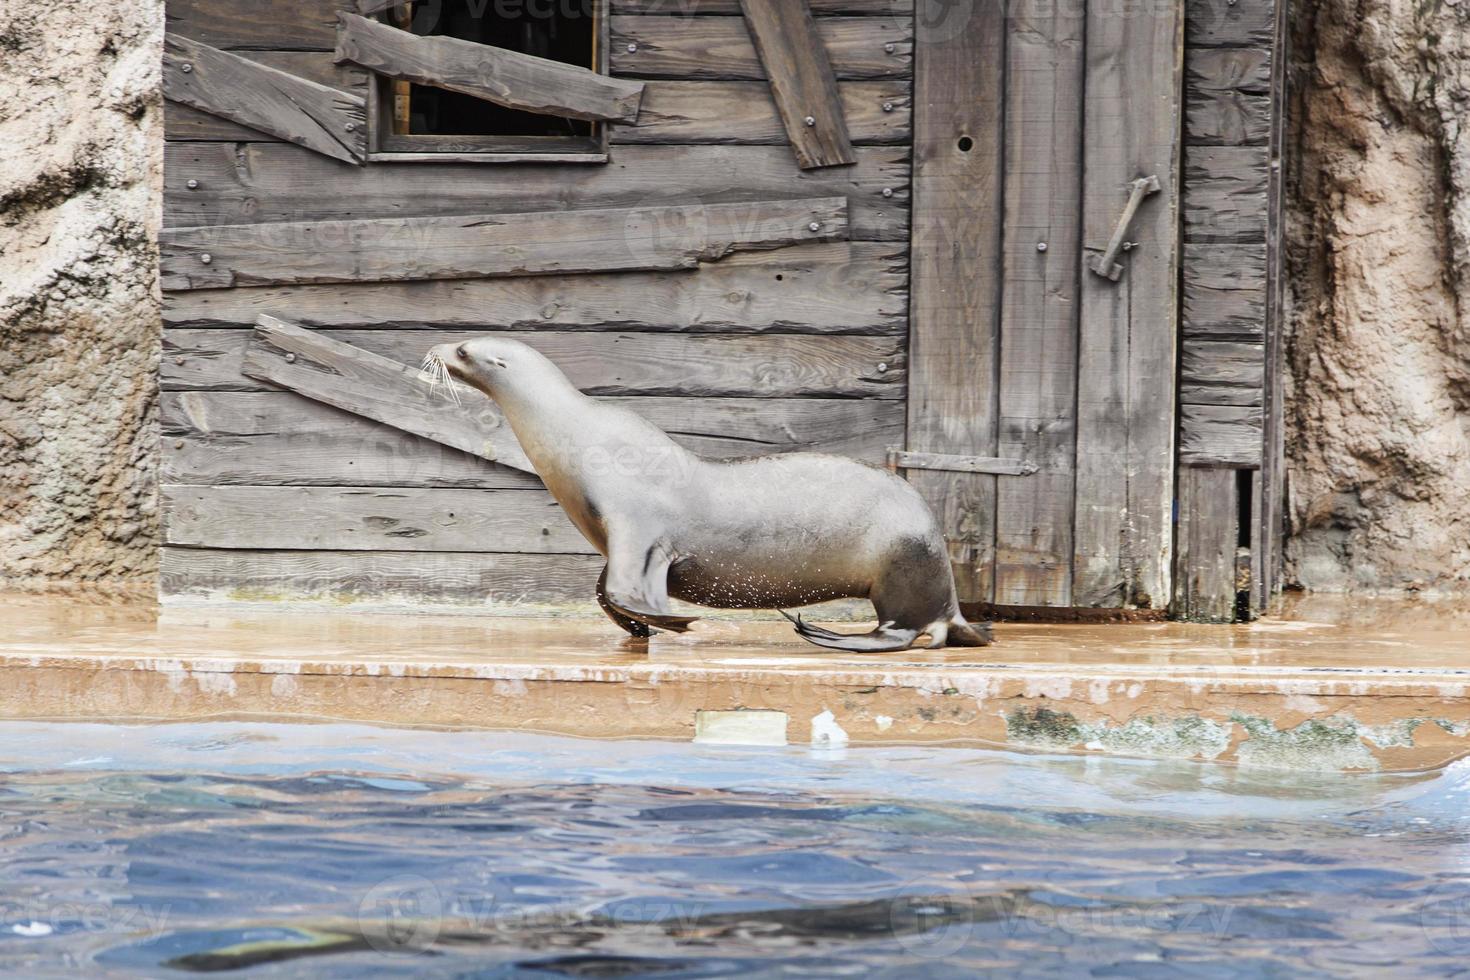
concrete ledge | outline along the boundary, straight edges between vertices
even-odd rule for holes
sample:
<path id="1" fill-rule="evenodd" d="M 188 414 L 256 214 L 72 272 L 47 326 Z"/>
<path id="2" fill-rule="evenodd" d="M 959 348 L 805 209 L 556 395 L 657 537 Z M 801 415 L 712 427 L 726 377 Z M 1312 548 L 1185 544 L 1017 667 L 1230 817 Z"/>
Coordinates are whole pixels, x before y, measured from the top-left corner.
<path id="1" fill-rule="evenodd" d="M 88 607 L 62 598 L 9 600 L 0 650 L 0 716 L 7 719 L 164 720 L 259 717 L 518 730 L 593 737 L 842 744 L 955 743 L 1063 752 L 1194 759 L 1301 770 L 1408 770 L 1440 766 L 1470 751 L 1470 651 L 1457 610 L 1443 631 L 1415 616 L 1413 632 L 1372 623 L 1277 620 L 1241 627 L 1201 627 L 1178 624 L 1000 625 L 997 646 L 980 650 L 917 651 L 864 658 L 819 651 L 794 637 L 784 622 L 707 622 L 693 634 L 633 642 L 603 620 L 489 619 L 330 613 L 261 613 L 224 609 L 158 613 L 153 607 Z"/>

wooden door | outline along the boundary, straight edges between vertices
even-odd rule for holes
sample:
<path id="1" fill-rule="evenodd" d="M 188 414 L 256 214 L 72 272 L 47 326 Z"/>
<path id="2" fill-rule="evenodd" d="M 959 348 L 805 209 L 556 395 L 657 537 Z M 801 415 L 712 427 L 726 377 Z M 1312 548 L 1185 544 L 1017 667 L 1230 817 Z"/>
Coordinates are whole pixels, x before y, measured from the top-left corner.
<path id="1" fill-rule="evenodd" d="M 898 460 L 944 522 L 962 601 L 1000 605 L 1163 608 L 1168 600 L 1173 461 L 1181 19 L 1180 5 L 1057 4 L 1048 0 L 919 0 L 915 28 L 915 151 L 907 454 Z M 1136 194 L 1136 209 L 1119 237 L 1120 220 Z"/>

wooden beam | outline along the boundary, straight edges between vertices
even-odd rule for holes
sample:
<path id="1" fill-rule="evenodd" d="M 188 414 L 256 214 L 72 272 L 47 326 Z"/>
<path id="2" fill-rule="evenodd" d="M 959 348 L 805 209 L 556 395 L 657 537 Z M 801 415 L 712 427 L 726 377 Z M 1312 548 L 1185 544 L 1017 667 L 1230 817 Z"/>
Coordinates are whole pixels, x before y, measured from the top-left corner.
<path id="1" fill-rule="evenodd" d="M 161 429 L 166 439 L 161 481 L 188 484 L 526 488 L 540 485 L 529 473 L 486 463 L 483 459 L 288 391 L 255 392 L 165 391 L 161 397 Z M 878 465 L 884 464 L 887 447 L 903 437 L 904 404 L 896 399 L 606 396 L 597 400 L 638 412 L 692 452 L 711 459 L 733 459 L 797 451 L 816 451 L 845 455 Z"/>
<path id="2" fill-rule="evenodd" d="M 333 63 L 330 53 L 290 51 L 242 51 L 234 53 L 248 60 L 339 91 L 365 98 L 370 74 L 358 68 L 337 66 Z M 180 102 L 165 101 L 165 138 L 169 140 L 265 142 L 286 142 L 282 137 L 236 123 L 211 113 L 193 108 Z"/>
<path id="3" fill-rule="evenodd" d="M 1269 167 L 1269 150 L 1263 146 L 1187 146 L 1185 152 L 1183 223 L 1185 243 L 1257 243 L 1265 240 Z"/>
<path id="4" fill-rule="evenodd" d="M 1238 534 L 1237 476 L 1235 470 L 1183 466 L 1178 475 L 1179 518 L 1176 536 L 1176 581 L 1171 613 L 1175 618 L 1196 622 L 1228 623 L 1235 620 L 1236 577 L 1235 562 Z"/>
<path id="5" fill-rule="evenodd" d="M 494 167 L 493 180 L 465 179 L 485 171 L 441 162 L 347 169 L 342 163 L 274 143 L 176 143 L 165 146 L 165 227 L 187 226 L 551 210 L 724 203 L 843 196 L 849 200 L 852 239 L 908 241 L 909 155 L 907 146 L 857 148 L 858 162 L 851 168 L 800 171 L 793 167 L 789 150 L 781 146 L 620 146 L 613 163 L 605 167 L 550 167 L 543 164 L 509 163 Z"/>
<path id="6" fill-rule="evenodd" d="M 589 69 L 453 37 L 420 36 L 352 13 L 339 13 L 336 61 L 354 63 L 384 76 L 453 91 L 521 111 L 584 120 L 607 120 L 630 123 L 636 120 L 643 89 L 642 82 L 608 77 Z"/>
<path id="7" fill-rule="evenodd" d="M 535 472 L 497 407 L 477 392 L 470 411 L 452 403 L 448 391 L 432 389 L 417 370 L 273 317 L 261 315 L 239 371 L 247 377 L 265 381 L 325 403 L 513 468 Z"/>
<path id="8" fill-rule="evenodd" d="M 621 332 L 524 331 L 503 334 L 538 349 L 556 363 L 579 389 L 593 395 L 649 395 L 699 397 L 813 397 L 902 399 L 906 380 L 904 343 L 901 337 L 825 335 L 703 335 Z M 262 391 L 271 386 L 240 374 L 240 363 L 251 338 L 251 331 L 222 329 L 177 329 L 165 331 L 159 383 L 164 390 Z M 313 334 L 358 347 L 402 365 L 417 365 L 430 347 L 442 343 L 455 343 L 486 335 L 483 329 L 445 331 L 383 329 L 318 331 Z"/>
<path id="9" fill-rule="evenodd" d="M 1179 437 L 1179 458 L 1182 466 L 1258 467 L 1261 463 L 1263 447 L 1263 411 L 1260 405 L 1208 405 L 1182 404 L 1180 408 Z"/>
<path id="10" fill-rule="evenodd" d="M 304 222 L 166 229 L 160 235 L 162 285 L 169 289 L 201 289 L 253 285 L 475 278 L 661 269 L 689 269 L 737 250 L 762 249 L 847 237 L 847 209 L 845 197 L 722 205 L 580 210 L 510 214 Z"/>
<path id="11" fill-rule="evenodd" d="M 909 451 L 996 457 L 995 374 L 998 325 L 1002 173 L 1005 12 L 1003 3 L 984 3 L 967 10 L 960 31 L 923 37 L 916 50 L 914 149 L 915 212 L 912 235 L 909 416 L 906 447 Z M 961 602 L 992 602 L 996 480 L 994 475 L 931 471 L 910 472 L 909 479 L 933 509 L 945 536 Z M 953 8 L 944 0 L 920 0 L 917 19 L 926 24 L 947 23 Z"/>
<path id="12" fill-rule="evenodd" d="M 610 19 L 612 74 L 642 78 L 721 79 L 762 79 L 766 75 L 746 24 L 733 17 L 615 16 Z M 907 77 L 911 74 L 913 51 L 913 19 L 906 17 L 829 17 L 817 21 L 816 30 L 837 79 L 866 79 Z"/>
<path id="13" fill-rule="evenodd" d="M 755 81 L 704 81 L 654 80 L 647 82 L 637 126 L 612 128 L 609 139 L 613 144 L 684 143 L 761 144 L 785 143 L 789 139 L 767 83 Z M 837 82 L 838 99 L 853 144 L 905 143 L 910 139 L 911 107 L 909 85 L 905 79 Z"/>
<path id="14" fill-rule="evenodd" d="M 715 15 L 739 15 L 741 11 L 740 0 L 609 0 L 612 14 L 634 14 L 692 16 Z M 914 0 L 808 0 L 814 15 L 860 15 L 911 16 L 914 8 Z M 396 0 L 364 0 L 364 2 L 392 3 Z"/>
<path id="15" fill-rule="evenodd" d="M 1178 312 L 1180 159 L 1179 112 L 1183 4 L 1163 4 L 1135 17 L 1093 5 L 1087 8 L 1087 59 L 1083 131 L 1082 264 L 1108 244 L 1135 179 L 1157 175 L 1162 191 L 1147 198 L 1131 222 L 1128 238 L 1138 243 L 1121 262 L 1126 268 L 1119 282 L 1083 271 L 1080 303 L 1077 462 L 1073 603 L 1079 606 L 1166 608 L 1170 597 L 1170 533 L 1174 495 L 1174 401 Z"/>
<path id="16" fill-rule="evenodd" d="M 170 291 L 164 295 L 164 323 L 170 327 L 251 326 L 258 314 L 290 311 L 291 320 L 312 327 L 362 327 L 554 330 L 650 330 L 697 333 L 790 333 L 901 334 L 907 329 L 907 247 L 899 243 L 832 242 L 771 251 L 738 253 L 704 267 L 696 275 L 671 275 L 661 272 L 301 286 L 272 286 L 227 290 Z"/>
<path id="17" fill-rule="evenodd" d="M 165 544 L 217 548 L 446 552 L 489 551 L 548 554 L 591 554 L 596 553 L 546 490 L 431 489 L 406 487 L 187 486 L 166 484 L 160 487 Z"/>
<path id="18" fill-rule="evenodd" d="M 997 455 L 1027 460 L 1040 468 L 1032 478 L 997 482 L 994 603 L 1002 606 L 1071 606 L 1076 429 L 1079 215 L 1081 199 L 1082 112 L 1085 6 L 1013 4 L 1008 18 L 1001 307 Z"/>
<path id="19" fill-rule="evenodd" d="M 160 592 L 167 597 L 248 601 L 254 598 L 272 601 L 324 599 L 339 603 L 344 596 L 424 603 L 469 603 L 502 609 L 522 603 L 581 602 L 595 615 L 594 586 L 605 561 L 600 556 L 455 552 L 252 550 L 202 549 L 164 546 L 161 557 Z"/>
<path id="20" fill-rule="evenodd" d="M 1267 280 L 1266 244 L 1211 244 L 1191 243 L 1184 246 L 1183 256 L 1181 316 L 1184 335 L 1191 338 L 1212 337 L 1216 339 L 1254 339 L 1263 337 L 1266 316 Z"/>
<path id="21" fill-rule="evenodd" d="M 855 161 L 843 109 L 837 93 L 837 83 L 825 48 L 818 34 L 806 0 L 741 0 L 743 14 L 770 86 L 770 90 L 801 170 L 850 164 Z"/>
<path id="22" fill-rule="evenodd" d="M 165 98 L 273 135 L 343 162 L 361 164 L 367 153 L 366 101 L 362 98 L 288 73 L 175 34 L 164 35 L 163 85 Z"/>
<path id="23" fill-rule="evenodd" d="M 164 11 L 167 30 L 222 49 L 284 49 L 330 51 L 334 42 L 337 11 L 352 8 L 352 0 L 251 0 L 247 4 L 235 0 L 169 0 Z"/>

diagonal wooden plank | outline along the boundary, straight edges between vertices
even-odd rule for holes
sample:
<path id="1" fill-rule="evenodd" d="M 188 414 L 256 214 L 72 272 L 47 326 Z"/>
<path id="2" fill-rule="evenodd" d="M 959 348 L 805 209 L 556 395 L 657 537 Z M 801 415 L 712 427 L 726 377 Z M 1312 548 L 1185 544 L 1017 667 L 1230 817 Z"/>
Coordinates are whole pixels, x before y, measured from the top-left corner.
<path id="1" fill-rule="evenodd" d="M 335 60 L 355 64 L 386 76 L 462 93 L 503 106 L 534 113 L 587 120 L 608 120 L 631 124 L 637 119 L 643 88 L 642 82 L 608 77 L 585 68 L 457 38 L 441 36 L 420 36 L 361 16 L 340 12 Z"/>
<path id="2" fill-rule="evenodd" d="M 817 31 L 806 0 L 741 0 L 741 6 L 756 50 L 766 74 L 771 93 L 801 170 L 851 164 L 855 161 L 842 104 L 828 54 Z"/>
<path id="3" fill-rule="evenodd" d="M 163 81 L 165 98 L 272 135 L 342 161 L 360 164 L 367 154 L 366 101 L 360 97 L 314 82 L 175 34 L 165 34 Z"/>
<path id="4" fill-rule="evenodd" d="M 301 222 L 166 229 L 160 236 L 162 285 L 168 289 L 204 289 L 252 285 L 423 280 L 692 268 L 730 253 L 847 237 L 847 202 L 843 197 L 738 204 L 535 212 L 512 214 Z"/>
<path id="5" fill-rule="evenodd" d="M 534 469 L 502 415 L 489 399 L 472 389 L 461 393 L 463 407 L 451 405 L 446 389 L 432 390 L 418 370 L 271 316 L 261 315 L 243 359 L 241 373 L 339 408 L 504 465 L 533 473 Z"/>

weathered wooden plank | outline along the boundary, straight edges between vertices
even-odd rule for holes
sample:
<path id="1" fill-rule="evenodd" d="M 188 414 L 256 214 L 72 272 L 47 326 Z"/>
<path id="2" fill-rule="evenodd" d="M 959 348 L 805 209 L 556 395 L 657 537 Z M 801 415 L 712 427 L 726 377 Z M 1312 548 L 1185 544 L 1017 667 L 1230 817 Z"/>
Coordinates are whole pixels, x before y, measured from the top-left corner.
<path id="1" fill-rule="evenodd" d="M 1266 293 L 1266 252 L 1264 244 L 1236 245 L 1190 244 L 1185 246 L 1181 306 L 1185 337 L 1254 338 L 1263 336 Z"/>
<path id="2" fill-rule="evenodd" d="M 729 459 L 797 451 L 820 451 L 852 456 L 883 464 L 887 449 L 903 431 L 904 409 L 901 401 L 890 399 L 800 398 L 686 398 L 650 396 L 599 396 L 598 401 L 635 411 L 657 425 L 688 449 L 709 459 Z M 183 438 L 282 436 L 339 436 L 338 446 L 354 441 L 364 447 L 388 432 L 381 424 L 290 392 L 273 390 L 258 392 L 167 391 L 161 394 L 161 430 L 167 436 Z M 337 483 L 356 485 L 347 466 L 337 470 Z M 392 450 L 397 455 L 415 455 L 407 445 Z M 261 478 L 256 483 L 296 482 L 288 479 Z M 236 482 L 240 481 L 172 481 L 168 482 Z"/>
<path id="3" fill-rule="evenodd" d="M 388 551 L 305 551 L 229 550 L 164 547 L 161 554 L 160 593 L 169 598 L 227 598 L 240 601 L 339 600 L 345 597 L 367 600 L 473 604 L 496 608 L 532 603 L 576 603 L 595 613 L 594 586 L 604 563 L 600 556 Z"/>
<path id="4" fill-rule="evenodd" d="M 164 541 L 167 545 L 220 548 L 446 552 L 489 551 L 544 554 L 596 554 L 546 490 L 518 490 L 264 486 L 195 486 L 166 484 L 160 487 Z"/>
<path id="5" fill-rule="evenodd" d="M 1263 146 L 1188 146 L 1185 152 L 1183 221 L 1185 241 L 1191 243 L 1246 243 L 1263 241 L 1265 237 L 1267 209 L 1267 188 L 1269 172 L 1268 148 Z"/>
<path id="6" fill-rule="evenodd" d="M 805 0 L 740 0 L 744 18 L 799 167 L 805 169 L 851 164 L 855 159 L 833 69 Z"/>
<path id="7" fill-rule="evenodd" d="M 701 268 L 697 274 L 625 273 L 601 275 L 254 288 L 171 292 L 164 295 L 164 323 L 171 327 L 249 326 L 260 313 L 285 313 L 295 322 L 314 327 L 396 327 L 400 328 L 665 330 L 698 333 L 822 333 L 903 334 L 907 323 L 907 249 L 902 244 L 833 242 L 792 249 L 736 254 Z"/>
<path id="8" fill-rule="evenodd" d="M 168 0 L 165 11 L 167 30 L 213 46 L 228 49 L 285 49 L 330 51 L 334 47 L 337 12 L 352 9 L 352 0 L 251 0 L 247 4 L 234 0 Z"/>
<path id="9" fill-rule="evenodd" d="M 1269 94 L 1272 60 L 1270 47 L 1256 48 L 1193 48 L 1187 51 L 1185 63 L 1185 83 L 1187 93 L 1220 92 L 1226 91 L 1257 95 Z"/>
<path id="10" fill-rule="evenodd" d="M 1286 373 L 1286 286 L 1284 249 L 1285 185 L 1282 163 L 1287 137 L 1288 67 L 1291 63 L 1292 11 L 1284 0 L 1276 4 L 1271 87 L 1273 124 L 1270 139 L 1270 174 L 1267 215 L 1267 277 L 1265 331 L 1266 338 L 1262 466 L 1255 480 L 1256 505 L 1251 512 L 1256 524 L 1250 537 L 1255 568 L 1252 580 L 1254 611 L 1264 614 L 1280 587 L 1284 530 L 1283 512 L 1287 474 L 1285 457 L 1284 380 Z"/>
<path id="11" fill-rule="evenodd" d="M 163 90 L 167 99 L 273 135 L 343 162 L 360 163 L 367 153 L 366 100 L 359 95 L 335 89 L 172 33 L 165 35 L 163 62 Z"/>
<path id="12" fill-rule="evenodd" d="M 1235 561 L 1237 542 L 1237 482 L 1234 470 L 1185 466 L 1179 472 L 1179 516 L 1176 540 L 1175 590 L 1171 611 L 1175 618 L 1198 622 L 1231 623 L 1235 617 Z"/>
<path id="13" fill-rule="evenodd" d="M 1179 457 L 1182 465 L 1199 466 L 1231 466 L 1252 467 L 1260 465 L 1262 453 L 1262 410 L 1261 406 L 1200 405 L 1182 404 L 1180 408 L 1180 434 Z"/>
<path id="14" fill-rule="evenodd" d="M 609 120 L 630 123 L 637 119 L 643 84 L 609 77 L 586 68 L 448 36 L 422 36 L 345 11 L 339 17 L 335 60 L 355 64 L 384 76 L 465 94 L 503 106 L 538 114 L 586 120 Z"/>
<path id="15" fill-rule="evenodd" d="M 168 482 L 219 485 L 325 485 L 451 487 L 498 489 L 533 489 L 542 485 L 535 475 L 496 464 L 346 412 L 336 430 L 310 426 L 310 417 L 303 411 L 304 432 L 285 427 L 281 431 L 253 436 L 205 435 L 179 435 L 169 438 L 160 462 L 160 479 Z M 236 398 L 249 397 L 248 393 L 215 393 Z M 279 393 L 309 404 L 305 399 L 287 392 Z"/>
<path id="16" fill-rule="evenodd" d="M 237 51 L 237 55 L 250 61 L 338 90 L 366 97 L 369 74 L 361 69 L 334 65 L 330 53 L 289 51 Z M 167 101 L 165 105 L 165 137 L 170 140 L 213 141 L 223 140 L 281 142 L 280 137 L 238 124 L 218 116 L 177 102 Z"/>
<path id="17" fill-rule="evenodd" d="M 324 333 L 312 331 L 267 315 L 260 316 L 239 369 L 244 376 L 285 388 L 315 400 L 514 468 L 535 472 L 500 410 L 482 395 L 465 405 L 454 404 L 449 392 L 432 388 L 413 368 L 341 342 Z"/>
<path id="18" fill-rule="evenodd" d="M 613 14 L 638 14 L 684 16 L 713 15 L 741 15 L 740 0 L 611 0 L 610 7 Z M 911 16 L 914 9 L 914 0 L 808 0 L 813 13 L 819 15 L 886 15 Z"/>
<path id="19" fill-rule="evenodd" d="M 769 248 L 846 237 L 846 198 L 824 199 L 633 209 L 596 209 L 510 214 L 254 224 L 165 229 L 160 235 L 160 274 L 164 289 L 198 289 L 256 285 L 471 278 L 661 269 L 691 269 L 736 250 Z"/>
<path id="20" fill-rule="evenodd" d="M 1031 478 L 997 481 L 994 602 L 1019 606 L 1070 606 L 1073 545 L 1075 421 L 1079 230 L 1085 8 L 1063 3 L 1013 7 L 1008 20 L 1005 138 L 1004 226 L 997 455 L 1024 459 L 1040 467 Z"/>
<path id="21" fill-rule="evenodd" d="M 1263 381 L 1264 346 L 1259 343 L 1247 343 L 1186 339 L 1181 348 L 1180 377 L 1184 392 L 1182 401 L 1200 404 L 1260 404 Z M 1210 396 L 1211 389 L 1226 389 L 1217 393 L 1218 397 Z M 1243 393 L 1253 400 L 1240 401 Z"/>
<path id="22" fill-rule="evenodd" d="M 161 428 L 166 441 L 161 480 L 172 483 L 208 484 L 522 488 L 540 485 L 536 478 L 286 391 L 250 392 L 165 391 L 161 396 Z M 699 398 L 639 396 L 598 399 L 636 411 L 668 432 L 682 446 L 709 459 L 728 459 L 794 451 L 831 452 L 882 465 L 888 447 L 903 439 L 904 405 L 896 399 L 758 398 Z"/>
<path id="23" fill-rule="evenodd" d="M 1126 17 L 1107 7 L 1088 7 L 1082 240 L 1085 248 L 1102 249 L 1111 237 L 1133 180 L 1156 174 L 1162 190 L 1146 199 L 1133 219 L 1127 237 L 1140 244 L 1127 253 L 1119 283 L 1084 270 L 1080 309 L 1077 460 L 1073 605 L 1165 608 L 1169 599 L 1175 429 L 1171 393 L 1175 390 L 1180 146 L 1178 122 L 1182 31 L 1180 5 L 1165 3 Z"/>
<path id="24" fill-rule="evenodd" d="M 647 78 L 719 79 L 762 79 L 766 77 L 745 22 L 734 17 L 614 16 L 610 19 L 611 41 L 611 70 L 614 75 Z M 817 33 L 827 53 L 836 79 L 850 79 L 907 77 L 911 73 L 913 54 L 913 20 L 900 17 L 829 17 L 816 21 Z"/>
<path id="25" fill-rule="evenodd" d="M 1228 90 L 1205 91 L 1191 90 L 1188 94 L 1185 127 L 1189 145 L 1249 145 L 1266 143 L 1269 135 L 1270 119 L 1270 97 L 1264 94 L 1249 94 Z"/>
<path id="26" fill-rule="evenodd" d="M 861 397 L 902 398 L 906 373 L 901 337 L 764 335 L 760 336 L 722 336 L 642 333 L 512 332 L 505 335 L 532 345 L 556 362 L 578 388 L 591 394 L 752 397 Z M 159 380 L 164 390 L 265 390 L 266 386 L 239 374 L 249 330 L 166 330 Z M 417 365 L 431 346 L 484 336 L 485 330 L 457 331 L 345 330 L 331 332 L 331 338 L 408 365 Z"/>
<path id="27" fill-rule="evenodd" d="M 1268 48 L 1272 45 L 1275 8 L 1273 0 L 1186 0 L 1186 42 L 1189 47 L 1206 46 L 1226 46 Z"/>
<path id="28" fill-rule="evenodd" d="M 609 140 L 615 144 L 662 143 L 781 144 L 788 138 L 766 83 L 753 81 L 704 81 L 652 80 L 647 83 L 636 127 L 612 127 Z M 912 117 L 909 85 L 906 80 L 848 81 L 838 84 L 838 93 L 851 140 L 858 145 L 906 143 L 910 138 Z"/>
<path id="29" fill-rule="evenodd" d="M 173 143 L 165 147 L 165 225 L 180 226 L 503 212 L 545 211 L 581 207 L 612 208 L 847 196 L 852 237 L 860 239 L 907 240 L 909 155 L 906 147 L 858 147 L 858 163 L 849 168 L 795 172 L 787 148 L 776 146 L 626 146 L 605 167 L 561 168 L 537 164 L 504 164 L 489 174 L 452 164 L 377 164 L 359 169 L 281 144 Z"/>
<path id="30" fill-rule="evenodd" d="M 917 211 L 913 224 L 909 410 L 906 446 L 910 451 L 996 457 L 995 371 L 998 327 L 1001 242 L 1004 59 L 1006 18 L 1002 3 L 977 5 L 956 31 L 923 36 L 915 55 L 914 185 Z M 909 479 L 933 509 L 945 536 L 961 602 L 991 602 L 993 590 L 995 475 L 911 470 Z M 916 21 L 926 24 L 943 23 L 951 8 L 942 0 L 919 0 Z"/>

